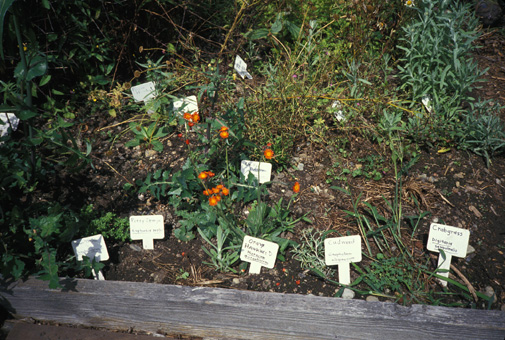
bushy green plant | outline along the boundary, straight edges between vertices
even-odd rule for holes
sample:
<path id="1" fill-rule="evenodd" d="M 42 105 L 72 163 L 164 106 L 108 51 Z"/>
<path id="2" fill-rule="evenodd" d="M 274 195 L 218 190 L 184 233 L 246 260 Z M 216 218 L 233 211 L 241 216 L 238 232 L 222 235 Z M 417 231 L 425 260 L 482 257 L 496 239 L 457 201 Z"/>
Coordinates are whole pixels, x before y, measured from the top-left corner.
<path id="1" fill-rule="evenodd" d="M 471 10 L 469 4 L 461 2 L 426 0 L 415 1 L 418 8 L 411 8 L 418 13 L 403 29 L 404 36 L 401 40 L 403 44 L 398 46 L 404 53 L 399 65 L 401 84 L 400 89 L 409 91 L 414 104 L 423 102 L 425 106 L 424 114 L 419 112 L 410 117 L 408 127 L 411 134 L 420 141 L 437 144 L 444 139 L 451 140 L 461 127 L 460 118 L 463 103 L 474 101 L 469 95 L 475 84 L 486 71 L 478 69 L 477 62 L 472 59 L 471 53 L 476 47 L 474 43 L 479 36 L 477 29 L 478 21 Z"/>
<path id="2" fill-rule="evenodd" d="M 324 274 L 328 277 L 334 277 L 335 271 L 333 268 L 326 266 L 325 262 L 324 247 L 324 241 L 326 237 L 331 231 L 323 232 L 310 228 L 302 230 L 301 235 L 301 242 L 295 246 L 291 251 L 295 260 L 299 261 L 302 269 L 314 269 Z"/>
<path id="3" fill-rule="evenodd" d="M 114 212 L 108 212 L 103 215 L 101 215 L 93 209 L 93 205 L 90 204 L 83 208 L 81 212 L 81 217 L 85 222 L 85 226 L 80 228 L 79 234 L 83 237 L 90 236 L 97 234 L 100 234 L 109 241 L 118 242 L 124 242 L 130 239 L 129 224 L 128 218 L 124 218 L 118 217 Z"/>
<path id="4" fill-rule="evenodd" d="M 470 150 L 478 155 L 484 157 L 487 167 L 489 167 L 493 157 L 504 152 L 505 148 L 505 126 L 498 115 L 501 110 L 505 109 L 505 107 L 498 104 L 487 101 L 480 101 L 472 105 L 470 112 L 465 115 L 464 124 L 466 128 L 461 136 L 460 144 L 462 148 Z"/>

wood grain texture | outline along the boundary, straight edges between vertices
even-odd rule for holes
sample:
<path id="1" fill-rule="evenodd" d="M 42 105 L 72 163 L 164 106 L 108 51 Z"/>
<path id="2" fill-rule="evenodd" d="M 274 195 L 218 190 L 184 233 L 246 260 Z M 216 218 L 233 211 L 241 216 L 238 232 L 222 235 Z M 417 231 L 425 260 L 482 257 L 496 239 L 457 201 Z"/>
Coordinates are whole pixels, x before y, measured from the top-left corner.
<path id="1" fill-rule="evenodd" d="M 0 282 L 0 303 L 16 316 L 64 323 L 124 330 L 131 328 L 156 333 L 182 334 L 207 338 L 230 339 L 417 339 L 505 339 L 505 312 L 489 311 L 419 305 L 404 307 L 397 304 L 300 295 L 167 285 L 144 283 L 66 279 L 61 281 L 64 289 L 52 290 L 47 287 L 47 283 L 33 278 L 23 282 Z"/>

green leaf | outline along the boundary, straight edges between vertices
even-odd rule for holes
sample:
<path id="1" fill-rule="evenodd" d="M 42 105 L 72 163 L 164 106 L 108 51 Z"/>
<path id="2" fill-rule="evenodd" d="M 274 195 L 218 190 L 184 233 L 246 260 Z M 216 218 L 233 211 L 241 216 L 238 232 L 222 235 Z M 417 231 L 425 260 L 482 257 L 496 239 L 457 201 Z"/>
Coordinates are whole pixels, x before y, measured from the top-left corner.
<path id="1" fill-rule="evenodd" d="M 1 1 L 0 6 L 0 53 L 2 60 L 4 59 L 3 44 L 3 25 L 5 16 L 11 5 L 13 4 L 14 0 L 0 0 Z"/>
<path id="2" fill-rule="evenodd" d="M 47 71 L 48 67 L 47 60 L 44 56 L 39 55 L 32 59 L 30 62 L 29 68 L 26 77 L 26 81 L 30 81 L 35 78 L 44 75 Z"/>
<path id="3" fill-rule="evenodd" d="M 279 14 L 278 14 L 277 18 L 273 25 L 271 27 L 271 31 L 274 35 L 278 33 L 282 30 L 283 24 L 282 26 L 281 16 L 283 15 Z"/>
<path id="4" fill-rule="evenodd" d="M 268 36 L 269 30 L 265 28 L 261 28 L 247 33 L 246 36 L 248 38 L 251 40 L 255 40 L 264 38 Z"/>
<path id="5" fill-rule="evenodd" d="M 40 87 L 46 85 L 51 79 L 51 75 L 44 75 L 41 79 L 39 83 L 39 85 Z"/>
<path id="6" fill-rule="evenodd" d="M 17 117 L 21 120 L 27 120 L 31 118 L 36 116 L 37 114 L 36 112 L 29 110 L 21 110 L 17 115 Z"/>
<path id="7" fill-rule="evenodd" d="M 50 4 L 48 0 L 42 0 L 42 4 L 45 9 L 50 9 Z"/>

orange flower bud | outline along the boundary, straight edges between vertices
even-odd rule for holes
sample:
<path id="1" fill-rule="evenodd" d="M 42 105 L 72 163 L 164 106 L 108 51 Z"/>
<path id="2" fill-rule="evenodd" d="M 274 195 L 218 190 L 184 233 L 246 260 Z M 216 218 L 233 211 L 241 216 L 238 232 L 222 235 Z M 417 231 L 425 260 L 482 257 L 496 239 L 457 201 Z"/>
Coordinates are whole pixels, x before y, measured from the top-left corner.
<path id="1" fill-rule="evenodd" d="M 190 140 L 188 139 L 187 138 L 185 142 L 188 146 L 190 144 Z"/>
<path id="2" fill-rule="evenodd" d="M 273 150 L 269 149 L 267 149 L 264 151 L 264 155 L 266 159 L 272 159 L 274 156 L 274 154 Z"/>
<path id="3" fill-rule="evenodd" d="M 295 183 L 292 189 L 294 193 L 299 193 L 300 189 L 300 185 L 299 182 L 295 182 Z"/>
<path id="4" fill-rule="evenodd" d="M 194 125 L 194 123 L 190 121 L 189 123 L 188 121 L 188 125 L 191 127 L 195 126 Z"/>

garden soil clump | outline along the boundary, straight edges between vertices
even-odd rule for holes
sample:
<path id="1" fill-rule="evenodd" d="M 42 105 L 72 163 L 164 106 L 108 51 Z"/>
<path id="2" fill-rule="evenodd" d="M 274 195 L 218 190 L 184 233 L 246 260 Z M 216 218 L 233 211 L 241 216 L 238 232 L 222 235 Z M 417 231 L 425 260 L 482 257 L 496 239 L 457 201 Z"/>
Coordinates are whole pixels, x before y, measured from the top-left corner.
<path id="1" fill-rule="evenodd" d="M 187 158 L 187 149 L 183 139 L 174 133 L 161 139 L 165 148 L 160 152 L 139 147 L 129 148 L 124 146 L 131 136 L 121 133 L 126 126 L 120 119 L 108 116 L 105 120 L 91 119 L 76 132 L 77 136 L 94 141 L 92 157 L 94 168 L 85 173 L 69 174 L 61 173 L 59 177 L 49 179 L 47 185 L 51 190 L 42 199 L 71 203 L 76 205 L 93 204 L 95 211 L 113 212 L 122 217 L 153 214 L 164 216 L 166 239 L 154 241 L 154 250 L 143 250 L 141 240 L 107 245 L 111 257 L 103 270 L 106 279 L 242 289 L 271 292 L 333 296 L 339 292 L 340 287 L 322 279 L 307 268 L 303 268 L 288 250 L 285 255 L 285 261 L 277 261 L 273 269 L 262 268 L 261 274 L 255 275 L 237 269 L 239 273 L 219 273 L 206 264 L 210 260 L 201 247 L 209 247 L 198 237 L 185 243 L 174 237 L 173 230 L 178 227 L 178 219 L 171 206 L 147 193 L 139 194 L 122 190 L 126 183 L 132 184 L 159 169 L 180 169 Z M 415 203 L 409 198 L 415 196 L 421 209 L 430 213 L 421 222 L 416 231 L 417 238 L 403 240 L 412 256 L 421 258 L 425 252 L 429 224 L 436 222 L 470 230 L 470 244 L 473 250 L 464 258 L 453 258 L 453 264 L 461 273 L 455 280 L 463 283 L 463 276 L 480 292 L 494 292 L 496 300 L 490 307 L 496 309 L 505 308 L 505 159 L 502 155 L 493 159 L 491 167 L 487 168 L 484 159 L 475 155 L 452 148 L 448 152 L 438 153 L 436 149 L 422 150 L 421 155 L 404 180 L 405 215 L 414 214 Z M 274 170 L 268 198 L 269 202 L 288 201 L 295 194 L 285 185 L 294 177 L 301 185 L 301 190 L 290 208 L 295 217 L 308 216 L 314 223 L 299 222 L 293 232 L 282 236 L 299 242 L 303 230 L 309 228 L 321 231 L 335 230 L 334 236 L 357 233 L 356 221 L 343 211 L 352 209 L 351 198 L 331 186 L 344 187 L 356 196 L 361 193 L 364 201 L 378 207 L 383 215 L 391 214 L 383 200 L 391 200 L 395 185 L 392 170 L 384 171 L 380 180 L 372 181 L 362 176 L 353 177 L 348 173 L 345 181 L 329 177 L 327 172 L 332 166 L 327 150 L 317 143 L 309 141 L 300 141 L 293 150 L 291 168 L 280 172 Z M 482 68 L 489 67 L 486 80 L 475 93 L 483 98 L 505 103 L 505 58 L 502 53 L 505 49 L 504 36 L 490 32 L 481 39 L 482 48 L 475 56 Z M 358 134 L 345 132 L 348 143 L 346 168 L 353 170 L 365 166 L 361 160 L 380 153 L 376 146 Z M 443 290 L 434 278 L 426 278 L 426 289 L 437 291 Z M 339 138 L 342 132 L 330 129 L 328 138 Z M 461 303 L 457 295 L 445 303 Z M 351 281 L 360 275 L 351 268 Z M 433 270 L 437 262 L 436 256 L 429 265 Z M 378 297 L 383 301 L 392 301 L 391 297 Z M 488 308 L 482 301 L 478 308 Z M 356 297 L 365 298 L 367 294 L 363 293 Z M 505 111 L 500 116 L 505 122 Z"/>

